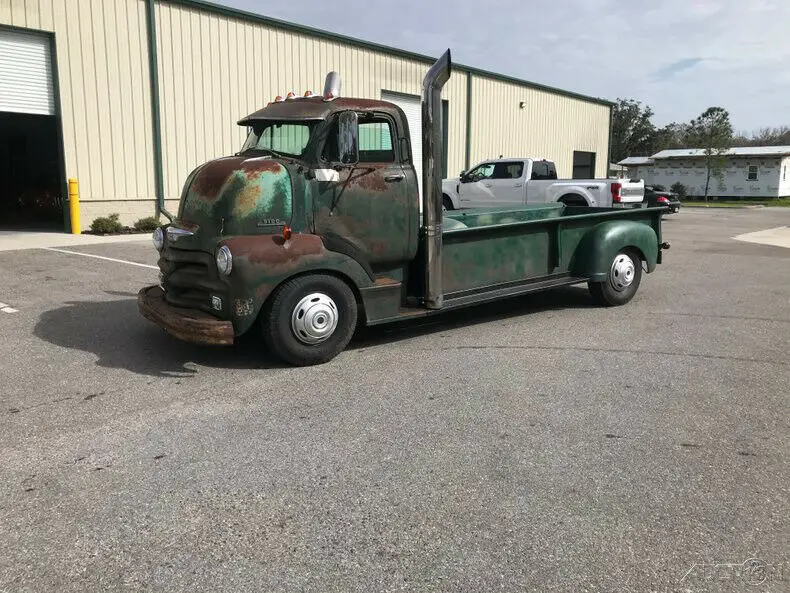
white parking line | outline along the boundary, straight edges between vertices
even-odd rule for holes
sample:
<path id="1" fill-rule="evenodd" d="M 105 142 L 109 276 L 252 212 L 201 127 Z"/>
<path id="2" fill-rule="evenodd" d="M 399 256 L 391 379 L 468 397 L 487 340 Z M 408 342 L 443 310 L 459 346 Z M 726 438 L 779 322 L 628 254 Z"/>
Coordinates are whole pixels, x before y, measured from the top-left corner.
<path id="1" fill-rule="evenodd" d="M 40 249 L 62 253 L 93 258 L 119 263 L 152 269 L 159 269 L 159 267 L 157 266 L 139 263 L 130 261 L 91 254 L 84 253 L 68 250 L 50 247 L 43 247 Z"/>
<path id="2" fill-rule="evenodd" d="M 18 310 L 9 306 L 9 305 L 0 302 L 0 312 L 9 313 L 14 313 L 18 312 Z"/>

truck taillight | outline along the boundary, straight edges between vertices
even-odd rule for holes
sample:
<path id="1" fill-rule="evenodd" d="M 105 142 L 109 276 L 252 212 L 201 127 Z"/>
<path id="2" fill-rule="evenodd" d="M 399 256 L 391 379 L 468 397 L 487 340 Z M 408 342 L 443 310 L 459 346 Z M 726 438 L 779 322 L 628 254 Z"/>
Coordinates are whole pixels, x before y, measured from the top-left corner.
<path id="1" fill-rule="evenodd" d="M 612 200 L 613 203 L 619 203 L 621 200 L 621 195 L 622 183 L 616 182 L 611 184 L 611 188 Z"/>

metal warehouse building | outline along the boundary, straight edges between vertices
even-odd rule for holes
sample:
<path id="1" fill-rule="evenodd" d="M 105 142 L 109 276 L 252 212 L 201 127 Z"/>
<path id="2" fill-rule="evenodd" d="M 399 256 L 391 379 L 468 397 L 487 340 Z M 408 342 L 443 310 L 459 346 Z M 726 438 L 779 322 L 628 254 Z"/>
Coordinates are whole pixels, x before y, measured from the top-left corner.
<path id="1" fill-rule="evenodd" d="M 83 229 L 97 216 L 118 212 L 126 225 L 157 212 L 157 199 L 174 212 L 187 173 L 204 161 L 239 150 L 247 131 L 235 123 L 279 95 L 321 91 L 326 73 L 335 69 L 342 77 L 342 95 L 387 99 L 400 105 L 409 117 L 416 154 L 421 154 L 419 97 L 423 75 L 435 58 L 357 40 L 195 0 L 0 0 L 0 176 L 2 180 L 0 225 L 39 226 L 48 222 L 61 228 L 65 219 L 58 203 L 66 193 L 66 178 L 79 179 Z M 485 158 L 505 156 L 536 156 L 555 160 L 561 177 L 607 176 L 612 103 L 456 64 L 444 92 L 447 151 L 443 174 L 451 176 Z"/>

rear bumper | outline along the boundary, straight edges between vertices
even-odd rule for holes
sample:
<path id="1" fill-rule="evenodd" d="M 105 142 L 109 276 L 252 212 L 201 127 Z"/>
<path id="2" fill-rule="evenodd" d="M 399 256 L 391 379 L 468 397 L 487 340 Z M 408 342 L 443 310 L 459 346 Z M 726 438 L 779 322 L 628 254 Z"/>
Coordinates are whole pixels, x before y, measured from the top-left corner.
<path id="1" fill-rule="evenodd" d="M 643 208 L 647 206 L 641 201 L 637 202 L 622 202 L 612 203 L 612 208 L 631 209 Z"/>
<path id="2" fill-rule="evenodd" d="M 198 344 L 215 345 L 230 345 L 234 343 L 234 330 L 231 322 L 217 319 L 209 314 L 198 310 L 174 307 L 165 301 L 162 289 L 158 286 L 149 286 L 140 290 L 138 294 L 138 308 L 142 316 L 159 326 L 175 337 L 184 341 Z"/>

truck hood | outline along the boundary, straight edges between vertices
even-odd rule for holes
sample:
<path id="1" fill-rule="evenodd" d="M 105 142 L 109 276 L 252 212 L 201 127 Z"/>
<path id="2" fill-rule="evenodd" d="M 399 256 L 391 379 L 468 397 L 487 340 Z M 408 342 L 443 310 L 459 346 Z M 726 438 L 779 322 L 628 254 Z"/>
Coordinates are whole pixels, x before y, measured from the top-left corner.
<path id="1" fill-rule="evenodd" d="M 253 157 L 233 156 L 212 160 L 194 170 L 187 179 L 182 194 L 176 225 L 190 229 L 205 236 L 216 236 L 255 234 L 271 231 L 265 227 L 289 225 L 292 214 L 292 186 L 290 173 L 284 164 L 270 157 Z"/>

